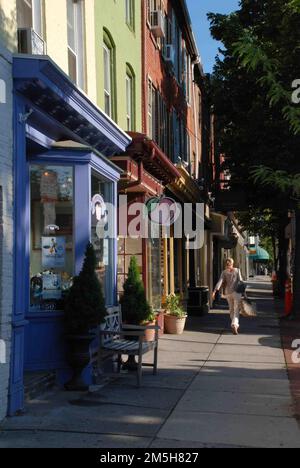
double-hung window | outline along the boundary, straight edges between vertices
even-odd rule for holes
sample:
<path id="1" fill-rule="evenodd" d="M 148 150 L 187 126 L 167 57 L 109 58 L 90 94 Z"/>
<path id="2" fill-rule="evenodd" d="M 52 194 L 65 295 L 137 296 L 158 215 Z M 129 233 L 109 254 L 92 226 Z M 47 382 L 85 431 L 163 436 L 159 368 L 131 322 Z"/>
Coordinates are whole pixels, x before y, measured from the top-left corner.
<path id="1" fill-rule="evenodd" d="M 85 44 L 84 21 L 84 4 L 83 0 L 67 0 L 67 17 L 68 39 L 68 54 L 69 76 L 80 88 L 85 89 Z"/>
<path id="2" fill-rule="evenodd" d="M 105 111 L 108 116 L 112 117 L 112 61 L 112 52 L 110 48 L 104 43 L 103 48 L 103 53 L 104 75 L 104 103 Z"/>
<path id="3" fill-rule="evenodd" d="M 125 17 L 126 23 L 133 31 L 134 27 L 134 0 L 125 0 Z"/>
<path id="4" fill-rule="evenodd" d="M 135 129 L 135 81 L 134 76 L 132 72 L 129 67 L 127 67 L 126 78 L 126 119 L 127 131 L 134 131 Z"/>
<path id="5" fill-rule="evenodd" d="M 148 82 L 148 134 L 149 138 L 154 139 L 155 133 L 155 114 L 156 110 L 155 107 L 155 89 L 152 83 L 151 79 L 149 79 Z"/>
<path id="6" fill-rule="evenodd" d="M 116 47 L 113 38 L 108 30 L 104 29 L 103 32 L 103 69 L 104 91 L 104 109 L 106 114 L 110 117 L 117 122 L 117 101 L 116 78 Z"/>
<path id="7" fill-rule="evenodd" d="M 17 20 L 18 28 L 26 28 L 33 29 L 42 39 L 44 34 L 44 0 L 17 0 Z"/>
<path id="8" fill-rule="evenodd" d="M 192 77 L 192 70 L 191 57 L 188 52 L 187 50 L 186 53 L 186 95 L 187 101 L 190 105 L 191 101 L 191 95 Z"/>

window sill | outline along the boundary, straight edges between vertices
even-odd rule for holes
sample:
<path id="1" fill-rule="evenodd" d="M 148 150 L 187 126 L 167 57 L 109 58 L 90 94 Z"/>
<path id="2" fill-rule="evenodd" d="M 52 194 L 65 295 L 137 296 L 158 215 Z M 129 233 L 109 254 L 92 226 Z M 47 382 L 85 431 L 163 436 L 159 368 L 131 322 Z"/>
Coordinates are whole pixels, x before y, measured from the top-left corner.
<path id="1" fill-rule="evenodd" d="M 134 25 L 132 25 L 127 22 L 126 21 L 126 26 L 127 26 L 131 33 L 135 34 L 135 29 Z"/>

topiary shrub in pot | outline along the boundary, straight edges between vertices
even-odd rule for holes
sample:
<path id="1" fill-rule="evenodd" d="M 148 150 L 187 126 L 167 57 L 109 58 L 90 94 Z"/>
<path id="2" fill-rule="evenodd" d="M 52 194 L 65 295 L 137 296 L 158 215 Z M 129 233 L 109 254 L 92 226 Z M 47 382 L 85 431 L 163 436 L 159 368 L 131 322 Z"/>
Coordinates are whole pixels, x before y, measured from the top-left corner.
<path id="1" fill-rule="evenodd" d="M 166 305 L 167 313 L 165 316 L 165 329 L 166 333 L 170 334 L 181 335 L 184 331 L 185 326 L 187 317 L 187 313 L 186 312 L 181 305 L 180 296 L 172 294 L 167 297 L 166 301 Z"/>
<path id="2" fill-rule="evenodd" d="M 95 329 L 103 322 L 106 315 L 106 309 L 102 286 L 98 279 L 95 271 L 96 263 L 96 257 L 94 248 L 90 242 L 87 246 L 82 270 L 78 276 L 74 278 L 74 282 L 65 299 L 64 308 L 65 313 L 64 320 L 65 330 L 67 342 L 67 361 L 73 371 L 72 379 L 64 387 L 70 391 L 85 391 L 89 388 L 84 383 L 81 376 L 83 369 L 90 363 L 90 347 L 91 343 L 96 337 Z"/>
<path id="3" fill-rule="evenodd" d="M 140 276 L 140 273 L 136 257 L 132 257 L 130 263 L 128 272 L 128 276 L 124 284 L 124 292 L 121 297 L 120 302 L 122 309 L 122 314 L 124 322 L 128 324 L 138 325 L 148 321 L 152 314 L 152 310 L 147 300 L 144 286 Z"/>
<path id="4" fill-rule="evenodd" d="M 147 300 L 144 286 L 140 276 L 140 273 L 136 257 L 132 257 L 130 263 L 127 279 L 124 284 L 124 292 L 120 300 L 123 321 L 128 325 L 145 325 L 150 322 L 154 322 L 155 318 L 151 307 Z M 128 362 L 126 363 L 124 367 L 130 370 L 136 370 L 136 365 L 134 356 L 129 356 Z M 134 339 L 130 336 L 130 340 Z"/>

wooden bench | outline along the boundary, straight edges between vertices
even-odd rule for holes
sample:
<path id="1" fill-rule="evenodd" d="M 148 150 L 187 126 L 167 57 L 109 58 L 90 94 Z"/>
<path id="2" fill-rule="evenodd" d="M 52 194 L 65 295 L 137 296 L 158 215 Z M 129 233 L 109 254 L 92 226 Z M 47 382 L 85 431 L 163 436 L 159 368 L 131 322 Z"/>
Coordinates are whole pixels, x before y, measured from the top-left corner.
<path id="1" fill-rule="evenodd" d="M 122 359 L 122 355 L 138 357 L 137 372 L 137 384 L 140 388 L 142 380 L 142 366 L 153 367 L 153 375 L 157 374 L 158 352 L 159 328 L 158 324 L 151 326 L 145 326 L 127 325 L 123 324 L 122 319 L 121 307 L 114 308 L 108 309 L 108 314 L 105 318 L 105 322 L 102 326 L 100 332 L 100 348 L 98 354 L 98 366 L 100 366 L 102 356 L 104 352 L 110 352 L 118 356 L 118 372 L 121 372 Z M 143 363 L 143 356 L 152 350 L 154 354 L 154 360 L 152 364 Z M 146 330 L 154 330 L 155 334 L 154 341 L 146 342 L 145 339 L 145 334 Z"/>

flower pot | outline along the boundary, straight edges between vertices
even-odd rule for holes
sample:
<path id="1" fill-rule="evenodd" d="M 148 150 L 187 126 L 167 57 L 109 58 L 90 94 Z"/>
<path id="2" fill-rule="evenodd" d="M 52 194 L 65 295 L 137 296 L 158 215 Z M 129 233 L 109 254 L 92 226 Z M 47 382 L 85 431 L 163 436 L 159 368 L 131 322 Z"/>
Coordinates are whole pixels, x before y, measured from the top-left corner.
<path id="1" fill-rule="evenodd" d="M 94 339 L 95 339 L 95 335 L 91 334 L 82 336 L 78 335 L 71 335 L 66 337 L 67 341 L 67 353 L 66 355 L 67 361 L 73 372 L 73 375 L 70 381 L 65 384 L 65 389 L 68 391 L 88 391 L 88 386 L 84 382 L 81 375 L 86 366 L 90 363 L 90 346 Z"/>
<path id="2" fill-rule="evenodd" d="M 159 333 L 159 337 L 162 337 L 165 331 L 165 323 L 164 325 L 165 319 L 165 313 L 166 313 L 165 309 L 160 309 L 162 310 L 157 311 L 157 321 L 158 325 L 160 328 Z"/>
<path id="3" fill-rule="evenodd" d="M 144 341 L 146 342 L 150 342 L 155 341 L 155 332 L 157 332 L 153 329 L 149 329 L 151 330 L 146 330 L 145 333 Z M 156 324 L 156 322 L 154 320 L 153 322 L 149 322 L 144 325 L 146 326 L 155 326 Z"/>
<path id="4" fill-rule="evenodd" d="M 183 334 L 186 322 L 187 316 L 183 317 L 184 318 L 179 318 L 175 316 L 169 315 L 171 314 L 166 314 L 165 317 L 165 329 L 166 333 L 170 334 L 179 335 Z"/>

